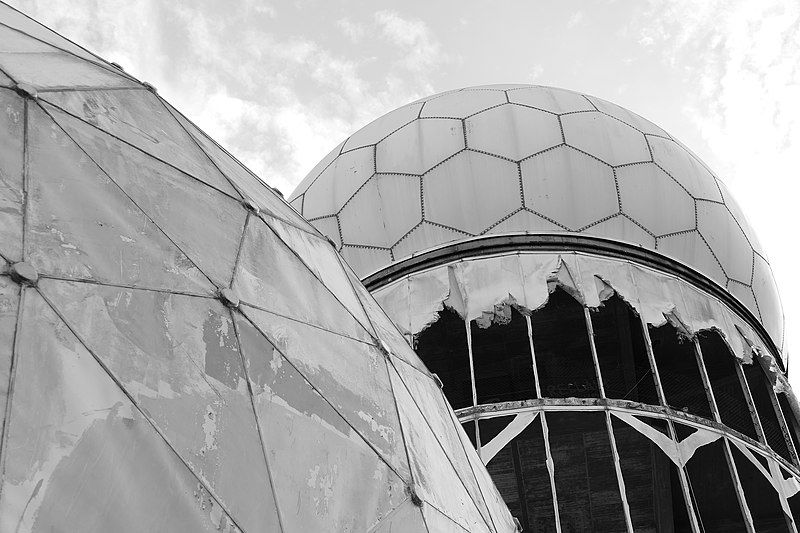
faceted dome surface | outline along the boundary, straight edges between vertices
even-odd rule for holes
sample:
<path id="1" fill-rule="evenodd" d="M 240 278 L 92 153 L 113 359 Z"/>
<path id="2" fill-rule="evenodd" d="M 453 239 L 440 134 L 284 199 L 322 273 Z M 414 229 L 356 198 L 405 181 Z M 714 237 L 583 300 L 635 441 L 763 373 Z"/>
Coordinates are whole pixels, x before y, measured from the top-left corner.
<path id="1" fill-rule="evenodd" d="M 0 531 L 446 531 L 514 531 L 512 519 L 433 378 L 327 240 L 270 189 L 144 84 L 12 9 L 0 3 L 0 267 Z"/>
<path id="2" fill-rule="evenodd" d="M 435 95 L 401 107 L 372 122 L 341 143 L 313 169 L 290 197 L 290 203 L 334 242 L 350 265 L 362 277 L 422 250 L 479 235 L 518 232 L 544 233 L 565 232 L 602 237 L 639 245 L 675 259 L 701 272 L 740 300 L 761 321 L 780 349 L 783 339 L 783 313 L 772 273 L 759 241 L 723 183 L 694 154 L 658 126 L 621 107 L 598 98 L 556 88 L 525 85 L 470 87 Z"/>

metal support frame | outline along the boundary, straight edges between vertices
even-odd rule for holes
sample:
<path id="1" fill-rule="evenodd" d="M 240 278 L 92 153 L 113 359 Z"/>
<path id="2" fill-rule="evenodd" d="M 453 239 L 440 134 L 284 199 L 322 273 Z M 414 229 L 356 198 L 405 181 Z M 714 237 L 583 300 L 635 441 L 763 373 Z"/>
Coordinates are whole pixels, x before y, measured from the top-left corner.
<path id="1" fill-rule="evenodd" d="M 728 465 L 730 475 L 733 481 L 740 509 L 746 525 L 748 532 L 755 533 L 754 525 L 752 516 L 734 460 L 728 440 L 723 437 L 725 458 Z M 692 340 L 697 364 L 712 412 L 715 421 L 722 424 L 721 416 L 705 365 L 701 347 L 697 335 Z"/>
<path id="2" fill-rule="evenodd" d="M 763 429 L 759 414 L 755 408 L 755 404 L 741 364 L 737 359 L 735 362 L 735 367 L 736 373 L 745 396 L 746 402 L 752 418 L 757 436 L 759 441 L 766 446 L 769 446 L 766 440 L 766 436 Z"/>
<path id="3" fill-rule="evenodd" d="M 472 406 L 478 406 L 477 400 L 476 383 L 474 367 L 471 332 L 470 327 L 470 322 L 465 319 L 465 330 L 467 338 L 468 353 L 470 373 L 470 377 L 472 398 Z M 480 456 L 480 449 L 481 445 L 479 425 L 476 418 L 475 428 L 476 448 Z"/>
<path id="4" fill-rule="evenodd" d="M 648 327 L 644 317 L 640 315 L 639 317 L 648 358 L 655 380 L 658 397 L 663 407 L 667 407 L 667 403 L 665 397 L 661 380 L 656 363 Z M 694 505 L 694 499 L 692 495 L 689 480 L 685 470 L 683 467 L 678 466 L 678 471 L 687 511 L 692 529 L 694 533 L 701 533 L 701 529 L 697 519 L 699 515 L 695 512 Z M 671 419 L 667 419 L 667 425 L 670 438 L 677 443 L 677 437 L 673 423 Z"/>
<path id="5" fill-rule="evenodd" d="M 546 416 L 543 411 L 539 416 L 540 422 L 542 429 L 546 460 L 546 465 L 548 470 L 557 533 L 561 533 L 560 515 L 558 505 L 557 492 L 555 482 L 554 462 L 552 456 L 549 441 L 549 429 L 547 425 Z M 541 399 L 541 389 L 534 349 L 532 323 L 529 315 L 525 315 L 528 333 L 528 337 L 531 355 L 532 366 L 535 382 L 535 389 L 537 397 Z M 476 426 L 478 425 L 478 421 L 476 417 Z"/>
<path id="6" fill-rule="evenodd" d="M 633 525 L 630 513 L 630 508 L 627 498 L 627 494 L 620 463 L 619 455 L 614 434 L 609 411 L 606 409 L 604 414 L 616 475 L 628 533 L 634 533 Z M 601 398 L 606 399 L 603 380 L 596 348 L 594 330 L 589 309 L 585 305 L 583 308 L 586 327 L 589 338 L 590 348 L 595 372 Z"/>
<path id="7" fill-rule="evenodd" d="M 787 443 L 789 451 L 792 457 L 792 461 L 796 466 L 800 466 L 800 457 L 798 457 L 798 451 L 796 448 L 789 432 L 790 430 L 783 413 L 782 407 L 781 407 L 776 394 L 772 386 L 768 385 L 769 395 L 785 440 Z"/>

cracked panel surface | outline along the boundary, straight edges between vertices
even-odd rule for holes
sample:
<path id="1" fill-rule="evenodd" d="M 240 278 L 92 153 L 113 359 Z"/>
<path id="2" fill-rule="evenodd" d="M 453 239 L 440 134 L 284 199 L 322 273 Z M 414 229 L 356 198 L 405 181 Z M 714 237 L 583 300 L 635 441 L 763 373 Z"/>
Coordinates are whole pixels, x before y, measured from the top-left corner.
<path id="1" fill-rule="evenodd" d="M 338 233 L 330 242 L 268 186 L 144 84 L 0 3 L 0 102 L 5 110 L 0 123 L 0 531 L 222 531 L 424 531 L 436 524 L 507 533 L 515 528 L 473 448 L 465 445 L 433 377 L 335 249 L 350 242 L 340 239 L 340 222 L 351 233 L 347 213 L 318 220 L 320 230 Z M 346 194 L 332 197 L 312 192 L 296 203 L 339 210 L 347 203 L 364 210 L 377 197 L 392 197 L 387 213 L 420 196 L 419 177 L 391 175 L 371 189 L 359 181 L 361 172 L 375 172 L 375 148 L 384 128 L 396 129 L 416 119 L 423 103 L 408 106 L 411 116 L 375 123 L 340 156 L 342 145 L 319 166 L 319 172 L 348 172 L 354 177 Z M 389 247 L 351 247 L 352 253 L 381 265 L 392 256 Z M 422 207 L 391 230 L 397 242 L 420 222 Z M 436 505 L 437 515 L 425 516 L 412 493 Z M 454 122 L 458 151 L 464 144 L 460 119 Z M 402 378 L 387 371 L 396 363 L 406 369 Z M 419 397 L 411 399 L 402 380 L 411 383 Z M 350 198 L 360 188 L 365 201 Z"/>
<path id="2" fill-rule="evenodd" d="M 634 113 L 604 100 L 561 89 L 524 85 L 470 87 L 426 98 L 383 116 L 345 140 L 345 148 L 376 155 L 375 166 L 351 164 L 353 152 L 333 150 L 300 184 L 289 200 L 304 197 L 301 213 L 309 219 L 337 215 L 362 221 L 359 225 L 329 229 L 327 235 L 345 245 L 366 243 L 390 253 L 346 253 L 348 261 L 361 278 L 413 254 L 447 242 L 461 241 L 471 235 L 516 232 L 577 232 L 633 243 L 663 253 L 697 270 L 726 288 L 730 278 L 754 289 L 756 296 L 742 301 L 763 323 L 782 350 L 782 312 L 770 270 L 756 264 L 757 276 L 753 276 L 753 251 L 766 257 L 743 214 L 718 178 L 690 151 L 657 126 Z M 419 194 L 403 194 L 391 210 L 383 209 L 378 201 L 366 207 L 358 200 L 358 189 L 368 183 L 376 171 L 423 176 Z M 483 165 L 492 171 L 478 172 L 479 164 L 461 164 L 473 149 L 508 164 Z"/>

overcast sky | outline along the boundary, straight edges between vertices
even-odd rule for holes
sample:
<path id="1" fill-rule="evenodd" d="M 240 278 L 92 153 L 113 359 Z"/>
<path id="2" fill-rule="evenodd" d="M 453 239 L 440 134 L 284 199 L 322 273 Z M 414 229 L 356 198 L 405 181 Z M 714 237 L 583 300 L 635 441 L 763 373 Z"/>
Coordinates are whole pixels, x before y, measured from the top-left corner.
<path id="1" fill-rule="evenodd" d="M 796 229 L 800 197 L 800 4 L 797 0 L 595 1 L 520 1 L 516 2 L 407 0 L 402 2 L 303 0 L 281 2 L 206 0 L 11 0 L 12 4 L 154 86 L 166 98 L 286 196 L 319 159 L 351 132 L 391 109 L 428 94 L 469 85 L 500 83 L 536 83 L 573 89 L 614 101 L 657 123 L 695 151 L 732 189 L 766 248 L 780 287 L 788 323 L 787 345 L 790 352 L 800 350 L 800 241 Z M 800 385 L 800 371 L 794 369 L 792 381 Z"/>

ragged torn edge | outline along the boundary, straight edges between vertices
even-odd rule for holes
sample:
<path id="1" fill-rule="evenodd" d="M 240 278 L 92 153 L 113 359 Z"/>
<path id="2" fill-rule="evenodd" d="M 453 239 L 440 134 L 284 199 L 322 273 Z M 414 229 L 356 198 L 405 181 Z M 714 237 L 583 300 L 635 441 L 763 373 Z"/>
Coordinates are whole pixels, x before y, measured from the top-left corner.
<path id="1" fill-rule="evenodd" d="M 631 262 L 600 257 L 584 253 L 553 253 L 515 252 L 482 258 L 462 259 L 424 271 L 411 274 L 375 291 L 374 296 L 403 332 L 410 336 L 416 335 L 437 321 L 441 312 L 446 308 L 453 310 L 466 321 L 475 321 L 479 327 L 487 328 L 494 323 L 504 324 L 510 321 L 512 307 L 524 315 L 530 315 L 545 306 L 556 288 L 561 288 L 584 306 L 595 309 L 616 294 L 650 325 L 657 327 L 670 323 L 683 336 L 690 339 L 702 331 L 713 330 L 720 334 L 732 354 L 747 365 L 757 361 L 763 367 L 775 391 L 785 393 L 796 417 L 800 420 L 800 405 L 778 365 L 775 356 L 766 349 L 755 331 L 741 318 L 718 299 L 678 278 Z"/>

